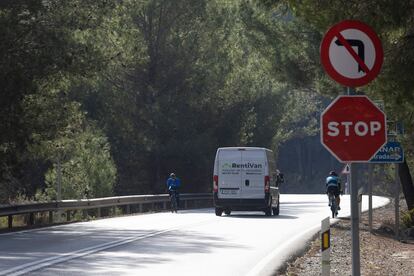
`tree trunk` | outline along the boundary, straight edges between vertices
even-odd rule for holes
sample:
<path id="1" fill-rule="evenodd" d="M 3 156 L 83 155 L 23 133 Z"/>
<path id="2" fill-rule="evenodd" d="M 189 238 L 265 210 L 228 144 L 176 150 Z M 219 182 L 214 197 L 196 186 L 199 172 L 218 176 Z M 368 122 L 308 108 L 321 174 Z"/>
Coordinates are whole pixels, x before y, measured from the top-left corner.
<path id="1" fill-rule="evenodd" d="M 399 175 L 402 188 L 406 201 L 409 210 L 413 209 L 414 207 L 414 187 L 413 182 L 408 165 L 407 164 L 405 160 L 404 162 L 399 164 Z"/>

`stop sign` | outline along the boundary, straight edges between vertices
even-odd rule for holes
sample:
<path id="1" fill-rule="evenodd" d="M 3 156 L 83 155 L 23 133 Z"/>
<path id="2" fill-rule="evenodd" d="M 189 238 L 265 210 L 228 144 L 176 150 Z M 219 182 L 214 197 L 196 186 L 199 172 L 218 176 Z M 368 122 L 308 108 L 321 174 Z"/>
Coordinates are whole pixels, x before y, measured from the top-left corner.
<path id="1" fill-rule="evenodd" d="M 321 143 L 341 162 L 368 162 L 375 154 L 386 142 L 386 116 L 367 96 L 339 96 L 325 109 L 321 116 Z"/>

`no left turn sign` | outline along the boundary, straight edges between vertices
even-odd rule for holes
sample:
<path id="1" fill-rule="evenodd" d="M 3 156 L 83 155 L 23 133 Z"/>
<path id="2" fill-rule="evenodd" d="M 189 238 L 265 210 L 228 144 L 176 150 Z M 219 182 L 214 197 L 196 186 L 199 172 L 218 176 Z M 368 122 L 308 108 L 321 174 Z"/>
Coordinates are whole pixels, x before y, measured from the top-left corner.
<path id="1" fill-rule="evenodd" d="M 379 74 L 383 61 L 383 51 L 380 39 L 372 29 L 367 25 L 359 21 L 351 20 L 345 20 L 331 27 L 325 35 L 321 44 L 321 61 L 324 68 L 331 78 L 340 83 L 346 86 L 353 87 L 363 86 L 371 81 Z"/>

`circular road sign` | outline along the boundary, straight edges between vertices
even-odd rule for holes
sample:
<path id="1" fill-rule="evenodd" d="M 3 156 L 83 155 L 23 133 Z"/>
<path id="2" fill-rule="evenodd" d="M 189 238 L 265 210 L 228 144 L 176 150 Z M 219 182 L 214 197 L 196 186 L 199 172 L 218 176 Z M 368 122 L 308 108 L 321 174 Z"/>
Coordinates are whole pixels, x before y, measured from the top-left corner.
<path id="1" fill-rule="evenodd" d="M 363 86 L 371 81 L 379 74 L 383 61 L 383 51 L 380 39 L 372 29 L 367 25 L 359 21 L 349 20 L 345 20 L 331 27 L 325 35 L 322 41 L 320 50 L 321 52 L 321 62 L 328 75 L 337 82 L 346 86 L 353 87 Z"/>
<path id="2" fill-rule="evenodd" d="M 387 141 L 386 130 L 386 116 L 367 96 L 339 96 L 325 109 L 321 116 L 321 142 L 339 161 L 344 163 L 357 162 L 368 162 Z"/>

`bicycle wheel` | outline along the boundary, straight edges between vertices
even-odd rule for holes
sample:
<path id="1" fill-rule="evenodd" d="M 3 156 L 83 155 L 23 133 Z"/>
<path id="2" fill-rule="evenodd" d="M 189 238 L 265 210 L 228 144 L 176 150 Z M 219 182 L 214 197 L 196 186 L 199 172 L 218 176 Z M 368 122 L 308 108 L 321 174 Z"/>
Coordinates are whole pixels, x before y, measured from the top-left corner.
<path id="1" fill-rule="evenodd" d="M 336 218 L 335 217 L 337 214 L 336 200 L 334 195 L 331 194 L 329 197 L 330 204 L 330 208 L 332 213 L 332 218 Z"/>
<path id="2" fill-rule="evenodd" d="M 331 208 L 332 214 L 332 218 L 335 218 L 336 214 L 337 216 L 337 211 L 335 197 L 333 197 L 333 200 L 331 202 Z"/>
<path id="3" fill-rule="evenodd" d="M 175 193 L 172 193 L 170 197 L 170 200 L 171 212 L 177 212 L 177 202 L 176 198 Z"/>

